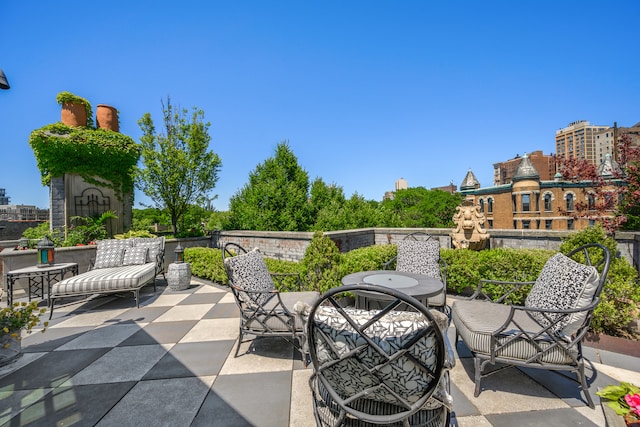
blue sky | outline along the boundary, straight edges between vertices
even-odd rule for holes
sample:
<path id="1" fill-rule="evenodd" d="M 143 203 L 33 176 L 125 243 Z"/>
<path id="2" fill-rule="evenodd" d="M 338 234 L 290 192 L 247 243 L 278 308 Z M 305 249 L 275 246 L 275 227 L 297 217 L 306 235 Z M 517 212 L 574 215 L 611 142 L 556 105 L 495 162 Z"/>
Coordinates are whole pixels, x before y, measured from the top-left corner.
<path id="1" fill-rule="evenodd" d="M 141 134 L 137 121 L 148 111 L 159 125 L 163 98 L 185 108 L 199 107 L 210 122 L 211 148 L 222 160 L 214 207 L 226 211 L 230 197 L 247 182 L 249 172 L 273 154 L 277 143 L 287 139 L 301 166 L 314 178 L 342 186 L 347 197 L 356 192 L 368 199 L 380 200 L 401 176 L 414 186 L 433 187 L 460 183 L 470 167 L 484 187 L 492 185 L 493 164 L 535 150 L 554 153 L 554 132 L 575 120 L 589 120 L 592 124 L 630 126 L 640 121 L 640 28 L 634 20 L 640 15 L 640 1 L 381 1 L 192 1 L 138 0 L 102 2 L 1 0 L 0 5 L 0 62 L 12 89 L 0 91 L 0 188 L 5 188 L 13 203 L 48 207 L 48 188 L 43 186 L 28 139 L 32 130 L 60 120 L 60 108 L 54 99 L 60 91 L 69 91 L 96 104 L 109 104 L 119 109 L 121 130 L 138 142 Z M 142 193 L 136 192 L 136 208 L 149 201 Z"/>

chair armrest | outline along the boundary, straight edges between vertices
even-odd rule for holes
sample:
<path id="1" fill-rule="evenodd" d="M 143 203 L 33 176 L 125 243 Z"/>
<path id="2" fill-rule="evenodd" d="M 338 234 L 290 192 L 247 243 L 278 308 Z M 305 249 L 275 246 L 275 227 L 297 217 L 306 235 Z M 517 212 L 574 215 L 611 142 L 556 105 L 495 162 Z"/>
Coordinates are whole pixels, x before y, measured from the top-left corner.
<path id="1" fill-rule="evenodd" d="M 397 260 L 397 256 L 394 256 L 393 258 L 383 264 L 383 270 L 390 270 L 393 265 Z"/>
<path id="2" fill-rule="evenodd" d="M 524 286 L 531 286 L 536 282 L 530 281 L 523 282 L 519 281 L 509 281 L 487 280 L 483 279 L 479 281 L 476 291 L 467 299 L 474 300 L 478 299 L 481 300 L 493 301 L 499 303 L 509 303 L 509 296 Z M 509 288 L 495 300 L 483 289 L 485 284 L 490 284 L 504 286 Z"/>

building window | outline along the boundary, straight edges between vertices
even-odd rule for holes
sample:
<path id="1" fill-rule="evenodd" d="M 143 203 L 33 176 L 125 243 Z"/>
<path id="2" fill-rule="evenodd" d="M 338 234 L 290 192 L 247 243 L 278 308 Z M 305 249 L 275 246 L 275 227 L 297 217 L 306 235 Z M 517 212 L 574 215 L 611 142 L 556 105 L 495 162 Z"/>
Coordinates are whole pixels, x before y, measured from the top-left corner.
<path id="1" fill-rule="evenodd" d="M 595 220 L 591 219 L 589 221 L 589 227 L 594 227 L 595 225 Z"/>
<path id="2" fill-rule="evenodd" d="M 529 210 L 530 212 L 530 195 L 528 194 L 523 194 L 522 197 L 522 211 L 528 212 Z"/>
<path id="3" fill-rule="evenodd" d="M 569 193 L 570 194 L 567 194 L 565 199 L 566 201 L 566 210 L 569 211 L 573 211 L 574 209 L 574 198 L 573 194 Z"/>
<path id="4" fill-rule="evenodd" d="M 491 219 L 488 220 L 488 225 L 491 230 L 493 227 L 493 220 Z"/>
<path id="5" fill-rule="evenodd" d="M 493 199 L 491 198 L 488 199 L 487 207 L 488 213 L 492 213 L 493 211 Z"/>
<path id="6" fill-rule="evenodd" d="M 567 230 L 574 230 L 574 220 L 572 219 L 568 219 L 567 222 Z"/>
<path id="7" fill-rule="evenodd" d="M 515 219 L 513 222 L 513 229 L 517 229 L 517 222 Z"/>
<path id="8" fill-rule="evenodd" d="M 595 210 L 595 195 L 593 194 L 589 194 L 588 197 L 588 210 Z"/>
<path id="9" fill-rule="evenodd" d="M 523 229 L 530 229 L 530 221 L 528 220 L 523 220 L 522 223 Z"/>
<path id="10" fill-rule="evenodd" d="M 545 229 L 550 230 L 552 229 L 552 220 L 548 219 L 546 220 L 545 221 Z"/>
<path id="11" fill-rule="evenodd" d="M 481 199 L 479 201 L 480 212 L 484 213 L 484 201 L 485 200 Z"/>
<path id="12" fill-rule="evenodd" d="M 544 210 L 549 212 L 552 211 L 551 200 L 552 199 L 551 194 L 548 193 L 544 195 Z"/>

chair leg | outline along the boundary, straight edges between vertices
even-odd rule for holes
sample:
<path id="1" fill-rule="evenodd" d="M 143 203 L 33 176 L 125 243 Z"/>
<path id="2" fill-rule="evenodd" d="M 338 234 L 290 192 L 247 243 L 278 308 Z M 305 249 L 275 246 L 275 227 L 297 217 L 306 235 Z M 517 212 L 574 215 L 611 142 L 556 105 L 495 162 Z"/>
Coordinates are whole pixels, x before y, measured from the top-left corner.
<path id="1" fill-rule="evenodd" d="M 242 328 L 240 328 L 239 335 L 238 343 L 236 349 L 234 357 L 237 357 L 239 352 L 239 349 L 243 341 L 243 337 Z"/>
<path id="2" fill-rule="evenodd" d="M 474 379 L 475 386 L 474 393 L 474 397 L 478 397 L 480 393 L 480 387 L 481 383 L 482 371 L 481 372 L 482 366 L 481 359 L 477 357 L 474 357 L 474 361 L 475 381 Z"/>
<path id="3" fill-rule="evenodd" d="M 50 298 L 50 311 L 49 320 L 53 319 L 52 318 L 53 311 L 54 307 L 54 304 L 55 298 Z"/>
<path id="4" fill-rule="evenodd" d="M 583 392 L 587 401 L 589 407 L 593 409 L 595 408 L 595 405 L 590 394 L 586 380 L 586 376 L 584 370 L 584 364 L 580 362 L 577 374 L 578 378 Z"/>

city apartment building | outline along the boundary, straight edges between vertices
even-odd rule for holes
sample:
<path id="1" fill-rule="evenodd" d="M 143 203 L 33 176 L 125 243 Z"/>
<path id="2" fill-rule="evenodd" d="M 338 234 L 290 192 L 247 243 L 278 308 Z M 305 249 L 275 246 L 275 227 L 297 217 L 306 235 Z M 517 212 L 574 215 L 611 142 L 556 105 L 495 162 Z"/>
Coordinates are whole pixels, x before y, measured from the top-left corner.
<path id="1" fill-rule="evenodd" d="M 32 205 L 14 205 L 6 204 L 4 205 L 0 205 L 0 220 L 11 221 L 45 221 L 49 219 L 49 209 L 40 209 Z"/>
<path id="2" fill-rule="evenodd" d="M 0 188 L 0 205 L 8 205 L 10 200 L 8 196 L 6 196 L 6 191 L 4 188 Z"/>
<path id="3" fill-rule="evenodd" d="M 595 165 L 600 165 L 599 155 L 596 151 L 596 136 L 610 127 L 602 125 L 591 125 L 589 121 L 583 120 L 579 120 L 569 124 L 567 127 L 557 130 L 555 137 L 556 155 L 560 157 L 582 159 L 586 160 Z"/>
<path id="4" fill-rule="evenodd" d="M 544 155 L 542 150 L 538 150 L 527 154 L 530 160 L 540 175 L 540 180 L 552 180 L 556 173 L 556 165 L 554 156 L 550 154 L 548 155 Z M 521 155 L 516 155 L 514 158 L 503 162 L 494 163 L 494 185 L 501 185 L 511 183 L 518 167 L 522 159 Z"/>
<path id="5" fill-rule="evenodd" d="M 589 181 L 575 183 L 556 178 L 552 180 L 542 180 L 539 173 L 526 154 L 521 159 L 512 179 L 511 183 L 482 188 L 470 170 L 461 185 L 461 191 L 465 198 L 480 206 L 480 210 L 484 213 L 486 219 L 485 228 L 490 229 L 580 230 L 593 225 L 595 221 L 587 218 L 574 218 L 570 215 L 579 201 L 595 206 L 597 202 L 594 195 L 590 194 Z M 609 180 L 612 187 L 626 184 L 619 180 Z M 614 166 L 602 164 L 599 170 L 610 171 Z M 567 211 L 567 215 L 560 214 L 560 210 Z M 611 155 L 604 161 L 612 161 Z"/>

